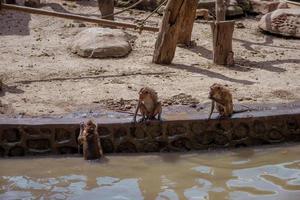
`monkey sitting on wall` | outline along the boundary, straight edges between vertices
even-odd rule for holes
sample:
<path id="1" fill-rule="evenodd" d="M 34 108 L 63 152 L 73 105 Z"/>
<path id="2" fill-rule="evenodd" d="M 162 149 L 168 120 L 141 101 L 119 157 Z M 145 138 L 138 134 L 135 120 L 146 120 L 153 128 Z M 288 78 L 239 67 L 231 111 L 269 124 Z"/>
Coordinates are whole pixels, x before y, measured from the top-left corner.
<path id="1" fill-rule="evenodd" d="M 214 109 L 216 103 L 217 110 L 219 113 L 221 118 L 222 117 L 230 117 L 233 113 L 233 106 L 232 95 L 229 89 L 228 89 L 224 86 L 220 84 L 214 83 L 210 88 L 209 99 L 211 99 L 212 100 L 211 111 L 208 118 L 210 119 Z"/>
<path id="2" fill-rule="evenodd" d="M 97 131 L 97 127 L 96 123 L 91 120 L 89 120 L 85 123 L 81 123 L 80 126 L 80 133 L 78 137 L 78 144 L 83 146 L 83 155 L 85 160 L 89 160 L 100 159 L 102 156 L 103 158 L 103 152 L 100 141 L 100 138 Z"/>
<path id="3" fill-rule="evenodd" d="M 143 87 L 139 92 L 139 99 L 137 107 L 135 112 L 133 121 L 136 122 L 136 117 L 139 110 L 142 115 L 142 119 L 140 121 L 148 120 L 152 120 L 155 119 L 155 116 L 158 115 L 158 120 L 161 120 L 162 107 L 160 102 L 158 100 L 157 92 L 154 90 L 148 87 Z"/>

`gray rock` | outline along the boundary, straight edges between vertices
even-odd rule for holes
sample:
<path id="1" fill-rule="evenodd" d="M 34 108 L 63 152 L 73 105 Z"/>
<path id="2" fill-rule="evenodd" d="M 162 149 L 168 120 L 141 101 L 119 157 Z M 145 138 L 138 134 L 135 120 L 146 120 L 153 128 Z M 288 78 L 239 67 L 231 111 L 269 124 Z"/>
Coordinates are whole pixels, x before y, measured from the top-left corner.
<path id="1" fill-rule="evenodd" d="M 260 29 L 271 33 L 278 34 L 285 36 L 289 36 L 293 37 L 300 38 L 300 9 L 278 9 L 278 10 L 268 13 L 262 17 L 258 25 Z"/>
<path id="2" fill-rule="evenodd" d="M 123 57 L 129 54 L 132 49 L 129 43 L 129 36 L 122 31 L 117 29 L 101 28 L 89 28 L 84 30 L 76 35 L 71 45 L 71 51 L 74 53 L 79 55 L 83 57 L 100 58 L 119 57 Z"/>
<path id="3" fill-rule="evenodd" d="M 265 14 L 273 11 L 276 10 L 280 2 L 278 1 L 280 0 L 250 0 L 251 8 L 252 8 L 251 11 L 255 13 L 261 14 Z"/>
<path id="4" fill-rule="evenodd" d="M 233 6 L 228 6 L 226 12 L 226 16 L 233 17 L 243 15 L 244 13 L 243 9 L 239 6 L 235 5 L 231 5 Z"/>

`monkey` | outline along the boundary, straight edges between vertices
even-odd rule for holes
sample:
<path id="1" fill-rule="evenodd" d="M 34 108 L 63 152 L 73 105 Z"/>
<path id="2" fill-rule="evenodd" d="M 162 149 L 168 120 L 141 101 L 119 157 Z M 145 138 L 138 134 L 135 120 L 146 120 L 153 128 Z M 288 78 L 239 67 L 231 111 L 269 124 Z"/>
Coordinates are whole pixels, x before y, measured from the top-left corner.
<path id="1" fill-rule="evenodd" d="M 155 119 L 155 116 L 158 115 L 158 120 L 161 120 L 162 107 L 161 102 L 158 101 L 158 99 L 157 92 L 154 90 L 148 87 L 145 87 L 141 88 L 138 94 L 139 94 L 139 99 L 138 104 L 136 108 L 134 116 L 133 121 L 136 122 L 136 117 L 139 110 L 142 115 L 142 119 L 139 121 L 141 122 L 145 120 L 151 120 Z"/>
<path id="2" fill-rule="evenodd" d="M 80 133 L 78 137 L 78 144 L 83 146 L 83 155 L 85 160 L 90 160 L 99 159 L 103 157 L 103 151 L 101 145 L 100 138 L 97 131 L 97 124 L 91 120 L 89 120 L 85 123 L 80 123 Z"/>
<path id="3" fill-rule="evenodd" d="M 210 119 L 214 109 L 216 103 L 217 110 L 219 113 L 221 117 L 230 117 L 233 113 L 233 106 L 232 95 L 229 89 L 225 88 L 226 87 L 220 84 L 214 83 L 210 88 L 209 99 L 211 99 L 212 100 L 211 111 L 209 115 L 208 119 Z"/>

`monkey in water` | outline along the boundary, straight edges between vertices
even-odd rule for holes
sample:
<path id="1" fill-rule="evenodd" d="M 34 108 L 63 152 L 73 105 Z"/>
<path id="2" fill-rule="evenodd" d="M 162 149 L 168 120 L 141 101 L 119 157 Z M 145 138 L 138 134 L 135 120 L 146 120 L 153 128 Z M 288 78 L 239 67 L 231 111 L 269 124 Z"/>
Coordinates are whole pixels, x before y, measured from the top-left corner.
<path id="1" fill-rule="evenodd" d="M 162 107 L 160 102 L 158 100 L 157 92 L 154 90 L 148 87 L 143 87 L 139 92 L 139 99 L 138 104 L 136 108 L 134 116 L 133 121 L 136 122 L 136 117 L 139 110 L 142 115 L 142 119 L 139 121 L 150 120 L 155 119 L 155 116 L 158 115 L 158 120 L 161 120 Z"/>
<path id="2" fill-rule="evenodd" d="M 103 151 L 101 145 L 100 138 L 97 131 L 97 124 L 91 120 L 89 120 L 85 123 L 81 123 L 80 126 L 80 133 L 78 137 L 78 144 L 83 146 L 83 155 L 85 160 L 89 160 L 100 159 L 102 156 L 103 158 Z"/>
<path id="3" fill-rule="evenodd" d="M 219 113 L 221 117 L 230 117 L 233 113 L 233 106 L 232 95 L 229 89 L 228 89 L 224 86 L 220 84 L 214 83 L 210 88 L 209 99 L 211 99 L 212 100 L 211 111 L 209 115 L 208 119 L 210 119 L 214 110 L 215 105 L 216 103 L 217 110 Z"/>

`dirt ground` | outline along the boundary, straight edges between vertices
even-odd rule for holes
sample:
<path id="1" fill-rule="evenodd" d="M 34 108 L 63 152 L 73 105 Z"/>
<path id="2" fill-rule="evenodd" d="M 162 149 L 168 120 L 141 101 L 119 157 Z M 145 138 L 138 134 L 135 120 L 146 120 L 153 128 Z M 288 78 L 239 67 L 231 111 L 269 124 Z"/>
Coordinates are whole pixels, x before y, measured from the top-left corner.
<path id="1" fill-rule="evenodd" d="M 4 11 L 0 11 L 0 71 L 4 84 L 4 91 L 0 93 L 2 105 L 1 114 L 14 116 L 21 115 L 30 116 L 53 115 L 62 115 L 82 109 L 88 110 L 95 108 L 118 110 L 133 110 L 136 103 L 137 93 L 140 88 L 146 86 L 153 87 L 158 93 L 160 99 L 165 106 L 177 104 L 196 106 L 195 105 L 209 102 L 208 97 L 209 86 L 215 83 L 227 84 L 233 93 L 234 102 L 245 103 L 269 103 L 292 102 L 300 100 L 300 40 L 284 38 L 263 34 L 257 28 L 257 19 L 253 17 L 237 20 L 246 25 L 244 29 L 235 29 L 233 45 L 235 54 L 236 66 L 229 68 L 212 64 L 212 42 L 210 26 L 203 21 L 197 21 L 194 26 L 193 39 L 197 45 L 191 48 L 178 48 L 172 65 L 164 66 L 151 63 L 157 33 L 144 32 L 140 35 L 136 32 L 129 29 L 125 31 L 134 36 L 133 51 L 128 57 L 117 59 L 94 59 L 82 58 L 71 53 L 68 47 L 76 34 L 82 30 L 97 25 L 57 18 Z M 43 9 L 65 12 L 78 13 L 88 16 L 100 16 L 96 2 L 84 1 L 73 2 L 69 1 L 47 0 L 47 4 L 44 4 Z M 142 19 L 147 13 L 135 10 L 121 14 L 116 20 L 120 21 L 133 22 L 137 19 Z M 157 27 L 162 17 L 156 15 L 150 19 L 149 25 Z"/>

